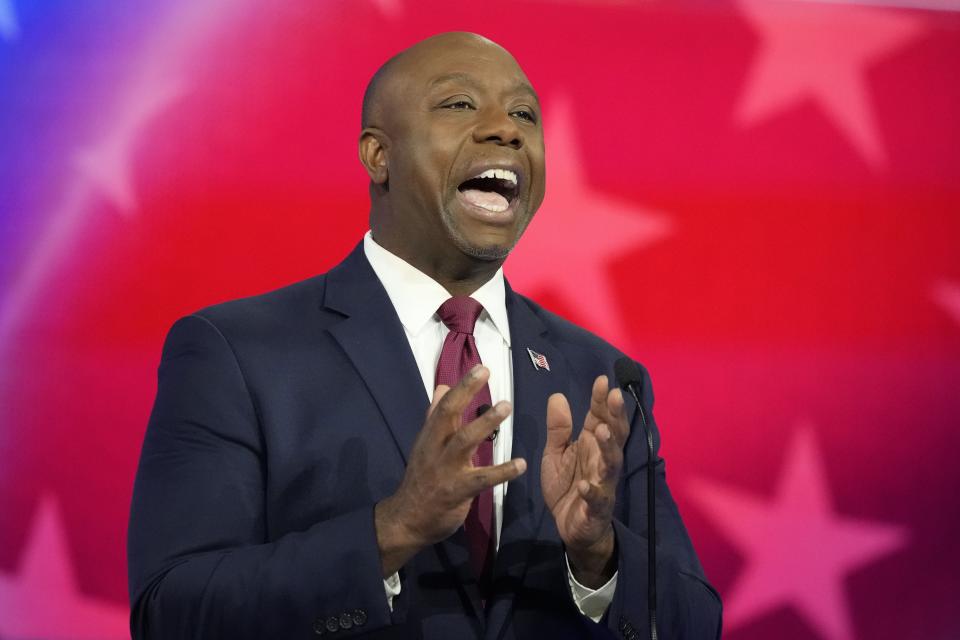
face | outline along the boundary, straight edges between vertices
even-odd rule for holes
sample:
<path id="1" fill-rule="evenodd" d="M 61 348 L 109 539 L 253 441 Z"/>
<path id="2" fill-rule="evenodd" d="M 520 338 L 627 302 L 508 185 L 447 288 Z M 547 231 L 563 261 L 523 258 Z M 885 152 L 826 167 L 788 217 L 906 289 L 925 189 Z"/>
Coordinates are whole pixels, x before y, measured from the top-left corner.
<path id="1" fill-rule="evenodd" d="M 505 50 L 474 35 L 436 42 L 405 59 L 385 110 L 385 129 L 390 142 L 387 151 L 387 183 L 391 209 L 399 222 L 395 235 L 423 262 L 451 259 L 503 260 L 515 244 L 543 200 L 545 175 L 543 138 L 538 99 L 521 69 Z"/>

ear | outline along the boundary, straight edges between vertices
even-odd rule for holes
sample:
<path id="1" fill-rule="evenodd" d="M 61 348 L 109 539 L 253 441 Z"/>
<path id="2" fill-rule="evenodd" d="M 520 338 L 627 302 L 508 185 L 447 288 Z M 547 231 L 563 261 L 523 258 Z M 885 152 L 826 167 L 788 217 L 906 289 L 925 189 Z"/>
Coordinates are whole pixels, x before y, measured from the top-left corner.
<path id="1" fill-rule="evenodd" d="M 361 133 L 358 145 L 359 158 L 371 180 L 375 184 L 381 185 L 386 183 L 388 179 L 388 166 L 387 153 L 389 145 L 389 138 L 382 130 L 374 127 L 367 127 Z"/>

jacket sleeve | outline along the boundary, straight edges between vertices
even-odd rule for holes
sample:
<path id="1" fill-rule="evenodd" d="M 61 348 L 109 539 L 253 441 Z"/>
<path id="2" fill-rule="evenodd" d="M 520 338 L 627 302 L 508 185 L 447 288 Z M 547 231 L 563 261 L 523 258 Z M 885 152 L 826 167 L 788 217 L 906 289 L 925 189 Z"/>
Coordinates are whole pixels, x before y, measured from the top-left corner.
<path id="1" fill-rule="evenodd" d="M 391 624 L 374 528 L 373 505 L 316 523 L 308 529 L 269 540 L 267 531 L 265 446 L 254 400 L 234 352 L 222 333 L 207 318 L 196 315 L 178 320 L 167 337 L 159 369 L 157 398 L 148 424 L 135 483 L 128 534 L 128 555 L 132 636 L 139 639 L 232 638 L 313 638 L 329 634 L 344 638 Z"/>
<path id="2" fill-rule="evenodd" d="M 655 488 L 656 495 L 657 579 L 657 636 L 663 640 L 716 640 L 720 638 L 722 606 L 719 595 L 708 583 L 667 485 L 663 459 L 656 456 Z M 631 640 L 649 638 L 648 588 L 647 477 L 647 444 L 639 412 L 635 412 L 625 452 L 623 472 L 614 523 L 618 553 L 618 581 L 614 598 L 607 612 L 606 624 L 616 637 Z M 647 423 L 654 433 L 655 452 L 659 450 L 660 437 L 652 415 L 653 396 L 649 375 L 643 370 L 643 403 L 647 412 Z"/>

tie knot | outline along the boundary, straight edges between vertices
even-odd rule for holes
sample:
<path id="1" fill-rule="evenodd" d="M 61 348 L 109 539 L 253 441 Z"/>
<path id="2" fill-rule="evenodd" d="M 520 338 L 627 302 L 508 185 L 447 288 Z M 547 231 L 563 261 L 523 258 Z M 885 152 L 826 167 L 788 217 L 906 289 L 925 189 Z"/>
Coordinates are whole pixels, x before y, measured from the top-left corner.
<path id="1" fill-rule="evenodd" d="M 479 302 L 468 296 L 454 296 L 445 301 L 439 308 L 437 312 L 443 323 L 453 332 L 468 334 L 473 334 L 475 323 L 484 307 Z"/>

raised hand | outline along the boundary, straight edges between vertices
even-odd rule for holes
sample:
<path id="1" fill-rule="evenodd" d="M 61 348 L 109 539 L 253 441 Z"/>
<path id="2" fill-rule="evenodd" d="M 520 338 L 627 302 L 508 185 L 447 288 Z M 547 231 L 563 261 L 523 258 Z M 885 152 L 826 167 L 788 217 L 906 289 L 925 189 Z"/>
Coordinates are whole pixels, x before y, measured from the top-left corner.
<path id="1" fill-rule="evenodd" d="M 447 538 L 461 526 L 467 517 L 472 499 L 486 488 L 515 479 L 526 470 L 526 461 L 520 457 L 495 466 L 474 467 L 470 459 L 480 443 L 494 431 L 511 410 L 510 402 L 500 402 L 467 425 L 462 425 L 462 415 L 470 401 L 483 387 L 489 376 L 489 369 L 477 365 L 454 388 L 438 385 L 424 424 L 413 446 L 404 476 L 396 492 L 375 506 L 375 524 L 384 577 L 392 575 L 413 555 L 422 548 Z"/>
<path id="2" fill-rule="evenodd" d="M 541 482 L 544 499 L 555 520 L 577 580 L 588 587 L 599 587 L 612 576 L 616 566 L 614 534 L 612 524 L 616 487 L 623 461 L 623 447 L 629 434 L 629 426 L 625 417 L 623 396 L 619 389 L 610 390 L 606 376 L 599 376 L 593 384 L 590 409 L 585 419 L 582 432 L 576 441 L 571 441 L 573 422 L 568 402 L 563 394 L 553 394 L 547 402 L 547 440 L 541 464 Z"/>

